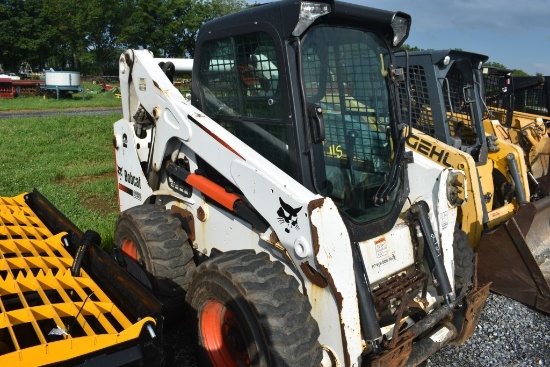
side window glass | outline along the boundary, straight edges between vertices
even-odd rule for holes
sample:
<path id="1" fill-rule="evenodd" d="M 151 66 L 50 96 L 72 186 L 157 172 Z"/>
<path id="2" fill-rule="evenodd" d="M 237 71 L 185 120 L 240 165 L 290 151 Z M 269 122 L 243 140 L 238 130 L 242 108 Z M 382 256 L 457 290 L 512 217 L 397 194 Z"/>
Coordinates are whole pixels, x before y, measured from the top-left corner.
<path id="1" fill-rule="evenodd" d="M 279 70 L 276 49 L 273 39 L 266 32 L 257 32 L 248 34 L 235 36 L 208 42 L 203 47 L 204 57 L 201 62 L 200 82 L 206 114 L 230 131 L 248 145 L 287 173 L 290 173 L 290 158 L 288 147 L 287 129 L 279 77 Z"/>
<path id="2" fill-rule="evenodd" d="M 204 52 L 209 56 L 203 59 L 201 67 L 201 85 L 210 96 L 205 96 L 207 111 L 214 113 L 221 113 L 230 115 L 274 119 L 283 117 L 283 107 L 280 99 L 279 76 L 275 47 L 271 38 L 267 33 L 260 32 L 213 41 L 206 44 Z M 220 101 L 226 106 L 220 106 Z"/>

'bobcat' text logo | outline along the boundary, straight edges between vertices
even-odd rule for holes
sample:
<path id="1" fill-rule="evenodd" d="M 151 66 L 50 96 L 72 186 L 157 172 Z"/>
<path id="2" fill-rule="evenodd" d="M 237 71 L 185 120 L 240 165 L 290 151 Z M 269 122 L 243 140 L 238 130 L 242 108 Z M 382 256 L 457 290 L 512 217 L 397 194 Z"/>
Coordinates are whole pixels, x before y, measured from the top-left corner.
<path id="1" fill-rule="evenodd" d="M 280 197 L 279 199 L 281 206 L 277 211 L 279 223 L 283 225 L 286 233 L 290 233 L 290 229 L 294 228 L 299 229 L 297 218 L 297 215 L 303 207 L 293 208 L 282 200 Z"/>

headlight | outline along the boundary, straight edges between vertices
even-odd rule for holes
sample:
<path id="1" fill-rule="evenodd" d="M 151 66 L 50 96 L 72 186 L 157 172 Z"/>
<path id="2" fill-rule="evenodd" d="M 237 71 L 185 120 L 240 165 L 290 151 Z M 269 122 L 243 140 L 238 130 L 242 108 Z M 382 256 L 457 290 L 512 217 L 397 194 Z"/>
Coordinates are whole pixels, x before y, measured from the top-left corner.
<path id="1" fill-rule="evenodd" d="M 394 33 L 393 42 L 393 46 L 397 47 L 405 40 L 408 35 L 409 31 L 410 25 L 407 19 L 403 18 L 404 17 L 395 16 L 391 23 L 392 28 Z"/>
<path id="2" fill-rule="evenodd" d="M 298 22 L 295 28 L 292 33 L 293 36 L 299 36 L 318 18 L 331 12 L 331 8 L 329 4 L 322 3 L 306 2 L 302 2 Z"/>

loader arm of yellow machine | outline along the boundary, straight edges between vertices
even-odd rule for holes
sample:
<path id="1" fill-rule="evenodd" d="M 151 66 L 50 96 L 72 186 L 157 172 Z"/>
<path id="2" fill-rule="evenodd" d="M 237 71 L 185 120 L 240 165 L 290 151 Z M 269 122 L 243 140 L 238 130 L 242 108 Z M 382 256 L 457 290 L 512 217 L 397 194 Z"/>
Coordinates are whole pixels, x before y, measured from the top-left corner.
<path id="1" fill-rule="evenodd" d="M 412 149 L 438 163 L 445 166 L 463 170 L 466 175 L 466 182 L 463 189 L 467 190 L 468 200 L 460 207 L 458 215 L 461 228 L 468 234 L 470 246 L 477 249 L 484 230 L 492 228 L 512 217 L 515 211 L 515 203 L 508 203 L 493 210 L 494 187 L 492 171 L 497 169 L 506 173 L 506 167 L 503 161 L 512 148 L 504 150 L 498 154 L 490 153 L 490 158 L 485 165 L 477 165 L 471 155 L 451 146 L 447 145 L 431 136 L 424 134 L 414 129 L 407 139 L 407 145 Z"/>
<path id="2" fill-rule="evenodd" d="M 550 216 L 550 196 L 535 203 L 513 201 L 502 205 L 494 202 L 495 186 L 492 172 L 496 170 L 508 178 L 507 159 L 512 155 L 518 164 L 520 175 L 526 191 L 525 195 L 529 199 L 529 187 L 527 183 L 527 166 L 520 147 L 502 139 L 498 140 L 498 150 L 490 152 L 486 164 L 477 166 L 471 155 L 414 129 L 407 139 L 407 144 L 410 148 L 442 165 L 463 170 L 467 176 L 463 187 L 467 194 L 468 200 L 459 208 L 458 219 L 462 229 L 468 234 L 470 246 L 476 250 L 478 255 L 478 275 L 480 283 L 492 281 L 491 290 L 534 307 L 541 311 L 550 313 L 550 287 L 548 283 L 550 276 L 550 263 L 548 259 L 548 242 L 550 238 L 550 228 L 548 220 Z"/>

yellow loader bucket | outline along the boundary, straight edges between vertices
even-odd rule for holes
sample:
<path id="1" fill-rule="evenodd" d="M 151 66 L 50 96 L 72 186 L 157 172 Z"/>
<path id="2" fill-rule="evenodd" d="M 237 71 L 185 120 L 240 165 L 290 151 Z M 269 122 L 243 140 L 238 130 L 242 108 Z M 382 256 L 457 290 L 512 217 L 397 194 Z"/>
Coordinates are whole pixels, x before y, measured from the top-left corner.
<path id="1" fill-rule="evenodd" d="M 494 230 L 483 234 L 481 240 L 478 251 L 478 276 L 481 283 L 492 281 L 491 291 L 498 293 L 550 314 L 550 196 L 533 203 L 524 203 L 511 219 Z"/>
<path id="2" fill-rule="evenodd" d="M 74 274 L 75 258 L 71 251 L 72 237 L 67 230 L 81 238 L 83 233 L 40 194 L 36 191 L 14 197 L 0 197 L 0 367 L 22 367 L 51 365 L 62 366 L 89 365 L 98 366 L 110 366 L 140 362 L 150 366 L 160 366 L 163 357 L 160 353 L 161 338 L 156 338 L 156 333 L 161 331 L 162 320 L 160 316 L 161 304 L 132 278 L 94 243 L 85 251 L 85 256 L 78 271 Z"/>

